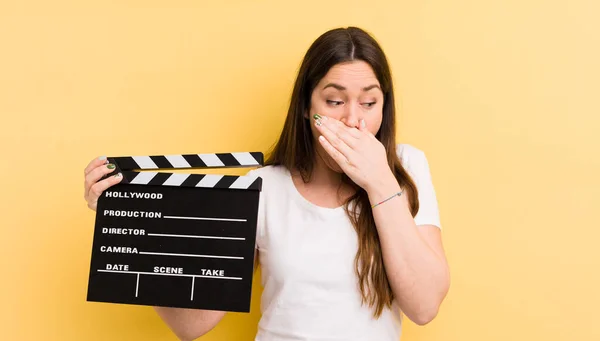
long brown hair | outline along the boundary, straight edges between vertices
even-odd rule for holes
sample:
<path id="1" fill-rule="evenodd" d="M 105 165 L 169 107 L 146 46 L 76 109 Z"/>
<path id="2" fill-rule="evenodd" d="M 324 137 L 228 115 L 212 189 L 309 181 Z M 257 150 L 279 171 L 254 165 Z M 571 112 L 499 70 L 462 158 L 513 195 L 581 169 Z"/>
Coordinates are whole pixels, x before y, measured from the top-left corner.
<path id="1" fill-rule="evenodd" d="M 282 165 L 290 169 L 298 170 L 306 183 L 311 176 L 315 160 L 315 151 L 309 119 L 304 116 L 310 109 L 311 95 L 318 82 L 324 77 L 331 67 L 339 63 L 356 60 L 362 60 L 371 66 L 381 86 L 384 96 L 382 124 L 375 137 L 386 147 L 388 163 L 400 185 L 408 197 L 411 213 L 415 215 L 419 207 L 416 186 L 402 166 L 397 154 L 395 136 L 396 131 L 395 118 L 395 105 L 391 73 L 385 55 L 378 43 L 364 30 L 354 27 L 333 29 L 318 37 L 309 48 L 303 60 L 292 92 L 290 104 L 282 132 L 279 139 L 268 156 L 265 165 Z M 343 175 L 343 180 L 357 190 L 345 203 L 344 207 L 357 233 L 359 246 L 355 259 L 355 267 L 363 302 L 374 308 L 374 316 L 379 317 L 385 307 L 391 307 L 394 296 L 386 274 L 381 247 L 368 196 L 365 190 L 353 183 L 347 176 Z M 353 210 L 348 209 L 353 204 Z"/>

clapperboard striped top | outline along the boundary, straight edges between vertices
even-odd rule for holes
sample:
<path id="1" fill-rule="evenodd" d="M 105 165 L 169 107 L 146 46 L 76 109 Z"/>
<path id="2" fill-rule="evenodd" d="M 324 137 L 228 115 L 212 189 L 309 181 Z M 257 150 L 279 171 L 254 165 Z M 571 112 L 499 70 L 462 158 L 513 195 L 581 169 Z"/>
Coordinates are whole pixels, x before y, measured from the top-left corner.
<path id="1" fill-rule="evenodd" d="M 158 172 L 158 170 L 170 169 L 230 168 L 243 167 L 254 167 L 263 165 L 263 154 L 259 152 L 235 152 L 229 153 L 180 154 L 139 156 L 129 156 L 109 157 L 108 161 L 116 165 L 116 170 L 106 176 L 121 172 L 123 176 L 122 183 L 149 185 L 193 187 L 235 189 L 261 190 L 261 179 L 250 175 L 239 176 L 235 175 L 207 174 L 190 174 Z M 144 170 L 144 172 L 138 172 L 134 170 Z M 156 172 L 146 170 L 157 170 Z"/>

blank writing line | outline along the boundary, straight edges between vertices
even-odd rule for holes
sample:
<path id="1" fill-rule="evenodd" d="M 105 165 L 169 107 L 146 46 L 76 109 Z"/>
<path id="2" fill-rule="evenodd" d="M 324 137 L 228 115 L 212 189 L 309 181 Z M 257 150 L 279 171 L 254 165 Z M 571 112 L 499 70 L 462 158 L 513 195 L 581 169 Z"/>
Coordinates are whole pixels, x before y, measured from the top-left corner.
<path id="1" fill-rule="evenodd" d="M 161 273 L 147 272 L 125 271 L 113 270 L 97 269 L 98 272 L 121 273 L 137 274 L 139 279 L 139 274 L 150 275 L 175 276 L 182 277 L 190 277 L 195 278 L 193 277 L 204 278 L 219 279 L 242 280 L 242 278 L 240 277 L 235 277 L 213 276 L 208 276 L 189 274 L 175 274 Z"/>
<path id="2" fill-rule="evenodd" d="M 191 292 L 191 296 L 190 300 L 192 300 L 193 302 L 194 290 L 195 277 L 192 277 L 192 283 Z"/>
<path id="3" fill-rule="evenodd" d="M 245 238 L 239 237 L 228 237 L 212 236 L 192 235 L 167 234 L 149 233 L 146 235 L 150 236 L 171 237 L 192 238 L 211 239 L 232 240 L 245 240 Z"/>
<path id="4" fill-rule="evenodd" d="M 163 216 L 164 218 L 173 219 L 180 219 L 197 220 L 201 220 L 222 221 L 228 221 L 245 222 L 248 220 L 246 219 L 224 218 L 220 218 L 200 217 L 196 217 L 176 216 Z"/>
<path id="5" fill-rule="evenodd" d="M 191 257 L 208 258 L 230 259 L 244 259 L 244 257 L 230 256 L 207 255 L 193 254 L 168 253 L 150 252 L 144 252 L 140 251 L 139 254 L 154 255 L 175 256 Z"/>
<path id="6" fill-rule="evenodd" d="M 135 297 L 138 297 L 139 280 L 140 275 L 138 272 L 137 276 L 136 285 L 136 290 Z"/>

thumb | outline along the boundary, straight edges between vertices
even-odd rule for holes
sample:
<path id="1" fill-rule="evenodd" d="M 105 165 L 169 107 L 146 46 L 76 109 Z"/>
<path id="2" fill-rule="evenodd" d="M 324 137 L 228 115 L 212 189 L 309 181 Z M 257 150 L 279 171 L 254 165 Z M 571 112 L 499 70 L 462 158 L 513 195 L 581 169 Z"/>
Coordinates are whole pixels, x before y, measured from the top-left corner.
<path id="1" fill-rule="evenodd" d="M 367 129 L 366 122 L 364 119 L 361 119 L 359 122 L 359 130 L 364 133 L 368 135 L 372 135 L 370 131 Z"/>
<path id="2" fill-rule="evenodd" d="M 362 131 L 366 131 L 366 123 L 364 119 L 361 119 L 359 122 L 359 130 Z"/>

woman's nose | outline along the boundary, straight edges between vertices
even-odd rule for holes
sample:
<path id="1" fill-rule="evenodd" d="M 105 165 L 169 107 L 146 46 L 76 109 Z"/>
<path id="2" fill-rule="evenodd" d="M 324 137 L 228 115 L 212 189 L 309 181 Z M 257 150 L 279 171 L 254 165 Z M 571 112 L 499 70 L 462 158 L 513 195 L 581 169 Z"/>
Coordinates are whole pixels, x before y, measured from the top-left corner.
<path id="1" fill-rule="evenodd" d="M 348 126 L 357 128 L 359 127 L 360 115 L 360 111 L 355 105 L 351 105 L 346 107 L 347 108 L 341 120 L 344 123 Z"/>

